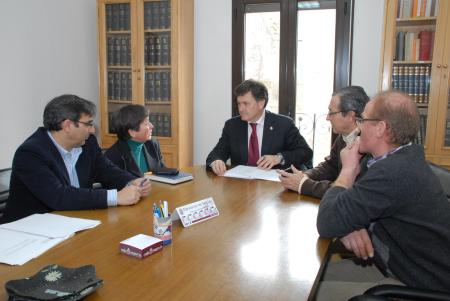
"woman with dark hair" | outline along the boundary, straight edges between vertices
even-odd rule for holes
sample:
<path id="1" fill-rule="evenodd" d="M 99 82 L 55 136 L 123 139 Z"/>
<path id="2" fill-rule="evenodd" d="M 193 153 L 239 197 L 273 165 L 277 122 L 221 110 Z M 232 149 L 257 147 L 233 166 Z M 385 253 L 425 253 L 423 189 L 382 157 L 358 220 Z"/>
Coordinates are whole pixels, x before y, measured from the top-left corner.
<path id="1" fill-rule="evenodd" d="M 118 140 L 111 148 L 106 151 L 105 155 L 115 164 L 121 168 L 137 176 L 142 177 L 145 172 L 153 171 L 165 166 L 160 149 L 159 143 L 154 138 L 152 141 L 152 130 L 154 126 L 149 120 L 149 114 L 147 110 L 144 106 L 131 104 L 123 107 L 113 115 L 113 127 L 117 134 Z"/>

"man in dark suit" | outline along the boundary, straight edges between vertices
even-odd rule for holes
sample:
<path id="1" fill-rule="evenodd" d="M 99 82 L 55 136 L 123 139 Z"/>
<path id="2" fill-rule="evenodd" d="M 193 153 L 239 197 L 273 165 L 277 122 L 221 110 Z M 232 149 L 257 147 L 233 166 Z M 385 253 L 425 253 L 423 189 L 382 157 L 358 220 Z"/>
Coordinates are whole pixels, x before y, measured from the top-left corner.
<path id="1" fill-rule="evenodd" d="M 292 166 L 293 173 L 289 173 L 279 170 L 281 183 L 285 188 L 296 191 L 301 194 L 308 195 L 318 198 L 322 198 L 325 193 L 330 187 L 335 179 L 337 178 L 342 167 L 340 156 L 340 151 L 347 145 L 353 142 L 359 133 L 359 130 L 357 126 L 356 119 L 360 117 L 369 98 L 363 88 L 359 86 L 348 86 L 334 93 L 330 101 L 328 108 L 327 120 L 331 123 L 333 132 L 338 135 L 334 142 L 330 151 L 330 155 L 326 157 L 324 161 L 314 168 L 304 172 L 297 170 Z"/>
<path id="2" fill-rule="evenodd" d="M 17 150 L 13 160 L 10 187 L 10 194 L 1 223 L 13 221 L 35 213 L 43 213 L 55 210 L 75 210 L 105 208 L 109 206 L 130 205 L 137 203 L 141 197 L 149 194 L 151 186 L 149 181 L 139 179 L 111 163 L 102 153 L 94 135 L 95 129 L 94 124 L 95 108 L 94 104 L 75 95 L 62 95 L 51 100 L 45 107 L 43 118 L 44 127 L 37 129 Z M 100 182 L 104 189 L 92 189 L 92 183 Z"/>
<path id="3" fill-rule="evenodd" d="M 288 117 L 272 113 L 265 110 L 268 100 L 268 93 L 266 87 L 261 83 L 254 80 L 246 80 L 235 88 L 235 96 L 237 100 L 239 115 L 226 121 L 220 140 L 208 156 L 206 162 L 207 168 L 211 168 L 217 175 L 223 175 L 226 170 L 225 162 L 230 158 L 232 165 L 244 165 L 257 166 L 263 169 L 270 169 L 274 167 L 282 168 L 286 166 L 294 165 L 299 168 L 304 164 L 310 161 L 312 157 L 312 151 L 300 134 L 293 121 Z"/>

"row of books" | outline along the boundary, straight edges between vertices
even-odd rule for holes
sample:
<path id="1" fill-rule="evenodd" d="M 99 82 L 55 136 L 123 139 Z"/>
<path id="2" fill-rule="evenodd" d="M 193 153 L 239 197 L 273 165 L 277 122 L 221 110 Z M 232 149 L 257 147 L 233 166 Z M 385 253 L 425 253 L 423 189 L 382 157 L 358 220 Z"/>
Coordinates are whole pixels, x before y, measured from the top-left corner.
<path id="1" fill-rule="evenodd" d="M 166 29 L 170 28 L 171 19 L 170 6 L 170 1 L 162 1 L 158 2 L 144 2 L 144 29 Z"/>
<path id="2" fill-rule="evenodd" d="M 167 137 L 171 136 L 171 113 L 155 113 L 151 112 L 149 115 L 149 119 L 151 123 L 152 123 L 154 127 L 152 131 L 152 136 Z M 108 112 L 109 128 L 109 132 L 114 134 L 116 131 L 114 127 L 115 112 Z"/>
<path id="3" fill-rule="evenodd" d="M 170 71 L 150 71 L 145 73 L 145 101 L 170 101 L 171 97 L 171 76 Z"/>
<path id="4" fill-rule="evenodd" d="M 429 103 L 429 96 L 431 77 L 431 64 L 424 65 L 410 64 L 403 65 L 393 65 L 392 82 L 392 88 L 398 90 L 402 91 L 410 95 L 416 103 Z"/>
<path id="5" fill-rule="evenodd" d="M 427 117 L 427 115 L 422 114 L 420 115 L 419 124 L 419 130 L 413 142 L 414 143 L 421 145 L 424 145 L 426 136 Z"/>
<path id="6" fill-rule="evenodd" d="M 446 123 L 445 138 L 444 145 L 448 147 L 450 146 L 450 120 L 447 119 Z"/>
<path id="7" fill-rule="evenodd" d="M 436 16 L 438 11 L 438 0 L 398 0 L 397 19 L 406 19 L 420 17 L 429 17 Z"/>
<path id="8" fill-rule="evenodd" d="M 423 61 L 432 60 L 433 49 L 434 45 L 434 41 L 435 31 L 430 31 L 412 32 L 398 31 L 396 38 L 396 44 L 395 61 Z"/>
<path id="9" fill-rule="evenodd" d="M 162 34 L 158 35 L 146 34 L 144 45 L 144 55 L 145 65 L 153 66 L 157 65 L 170 65 L 171 58 L 170 57 L 170 34 Z"/>
<path id="10" fill-rule="evenodd" d="M 152 113 L 152 111 L 149 115 L 149 119 L 151 123 L 152 123 L 154 127 L 152 131 L 152 135 L 162 137 L 170 137 L 171 135 L 171 114 L 169 113 Z"/>
<path id="11" fill-rule="evenodd" d="M 106 5 L 106 25 L 107 31 L 130 30 L 130 4 L 125 3 L 123 4 L 110 4 Z"/>
<path id="12" fill-rule="evenodd" d="M 108 42 L 107 51 L 107 61 L 108 65 L 117 66 L 131 66 L 131 41 L 129 36 L 109 36 L 107 42 Z"/>
<path id="13" fill-rule="evenodd" d="M 108 100 L 132 100 L 132 76 L 131 72 L 121 71 L 108 71 Z"/>

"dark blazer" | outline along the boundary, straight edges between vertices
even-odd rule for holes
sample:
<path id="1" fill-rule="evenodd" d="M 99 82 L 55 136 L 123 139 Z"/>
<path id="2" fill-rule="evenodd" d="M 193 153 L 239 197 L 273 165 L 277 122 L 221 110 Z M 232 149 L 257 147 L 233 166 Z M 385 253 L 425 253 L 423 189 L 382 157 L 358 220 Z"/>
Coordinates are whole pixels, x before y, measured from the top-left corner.
<path id="1" fill-rule="evenodd" d="M 284 166 L 276 166 L 278 169 L 292 164 L 298 168 L 303 164 L 307 163 L 312 157 L 313 152 L 300 134 L 293 121 L 288 117 L 266 111 L 265 117 L 261 152 L 261 156 L 266 155 L 274 155 L 278 153 L 282 153 L 285 160 Z M 222 133 L 222 135 L 217 144 L 207 157 L 206 162 L 207 169 L 213 161 L 219 159 L 225 162 L 231 157 L 231 165 L 246 165 L 248 160 L 248 122 L 240 120 L 240 116 L 236 116 L 226 121 Z"/>
<path id="2" fill-rule="evenodd" d="M 107 208 L 107 189 L 121 189 L 130 181 L 136 177 L 122 170 L 113 164 L 103 155 L 95 137 L 91 135 L 82 147 L 82 151 L 76 165 L 77 174 L 79 179 L 80 188 L 71 186 L 69 176 L 63 160 L 58 150 L 49 137 L 46 129 L 41 127 L 33 134 L 17 149 L 13 160 L 10 187 L 10 194 L 1 223 L 13 221 L 35 213 L 44 213 L 56 210 L 76 210 L 102 208 Z M 105 189 L 92 189 L 92 185 L 99 181 Z"/>
<path id="3" fill-rule="evenodd" d="M 347 146 L 341 134 L 335 140 L 330 151 L 330 156 L 325 157 L 325 161 L 321 162 L 319 165 L 312 169 L 305 171 L 309 178 L 305 180 L 302 185 L 300 193 L 318 198 L 322 198 L 326 191 L 330 188 L 332 183 L 336 180 L 339 175 L 342 168 L 342 163 L 340 157 L 341 150 Z M 357 179 L 363 175 L 367 170 L 367 162 L 370 156 L 366 155 L 361 160 L 361 165 L 360 163 L 361 170 L 357 177 Z"/>
<path id="4" fill-rule="evenodd" d="M 141 178 L 143 175 L 140 171 L 138 166 L 133 156 L 132 156 L 130 148 L 127 142 L 120 139 L 105 152 L 105 156 L 109 158 L 112 162 L 122 169 L 126 170 L 131 173 Z M 150 171 L 152 171 L 165 166 L 160 149 L 159 143 L 155 140 L 150 140 L 145 142 L 143 148 L 144 156 L 149 167 Z"/>

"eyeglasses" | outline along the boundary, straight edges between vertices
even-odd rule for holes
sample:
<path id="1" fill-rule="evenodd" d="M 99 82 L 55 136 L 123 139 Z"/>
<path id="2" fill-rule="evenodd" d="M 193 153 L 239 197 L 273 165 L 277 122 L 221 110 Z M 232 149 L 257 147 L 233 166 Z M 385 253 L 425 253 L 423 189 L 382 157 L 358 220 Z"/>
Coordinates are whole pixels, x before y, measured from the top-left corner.
<path id="1" fill-rule="evenodd" d="M 331 111 L 328 111 L 327 116 L 331 116 L 339 113 L 344 113 L 344 111 L 333 111 L 335 112 Z"/>
<path id="2" fill-rule="evenodd" d="M 366 118 L 356 117 L 358 118 L 354 118 L 356 119 L 356 123 L 359 125 L 362 125 L 364 122 L 369 121 L 378 121 L 376 122 L 382 121 L 381 119 L 371 118 Z"/>
<path id="3" fill-rule="evenodd" d="M 92 127 L 95 126 L 94 120 L 91 120 L 86 122 L 78 120 L 73 121 L 79 123 L 80 123 L 88 127 Z"/>

